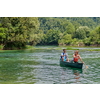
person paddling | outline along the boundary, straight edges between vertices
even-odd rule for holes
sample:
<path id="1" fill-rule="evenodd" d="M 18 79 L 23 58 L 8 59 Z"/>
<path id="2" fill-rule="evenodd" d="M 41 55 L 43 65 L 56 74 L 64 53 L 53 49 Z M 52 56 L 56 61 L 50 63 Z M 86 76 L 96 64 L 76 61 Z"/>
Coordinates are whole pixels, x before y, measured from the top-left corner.
<path id="1" fill-rule="evenodd" d="M 68 54 L 66 53 L 66 49 L 63 49 L 63 52 L 61 54 L 61 60 L 64 61 L 68 61 L 69 63 Z"/>
<path id="2" fill-rule="evenodd" d="M 80 60 L 83 64 L 84 62 L 82 60 L 81 56 L 79 55 L 79 51 L 78 50 L 74 52 L 73 56 L 73 60 L 76 64 L 80 58 Z"/>

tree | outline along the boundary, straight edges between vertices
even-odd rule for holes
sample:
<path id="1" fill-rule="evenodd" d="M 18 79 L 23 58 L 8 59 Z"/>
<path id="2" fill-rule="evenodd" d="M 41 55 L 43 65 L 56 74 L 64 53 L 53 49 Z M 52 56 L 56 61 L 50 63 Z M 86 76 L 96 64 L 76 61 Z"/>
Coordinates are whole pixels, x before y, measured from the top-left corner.
<path id="1" fill-rule="evenodd" d="M 76 21 L 72 21 L 72 23 L 75 29 L 75 31 L 81 26 L 80 23 L 79 23 Z"/>
<path id="2" fill-rule="evenodd" d="M 86 26 L 81 26 L 76 30 L 76 34 L 75 32 L 74 37 L 79 39 L 83 39 L 87 37 L 89 37 L 89 35 L 90 29 Z"/>
<path id="3" fill-rule="evenodd" d="M 39 27 L 39 23 L 38 18 L 34 17 L 2 17 L 1 19 L 0 17 L 1 24 L 3 28 L 7 28 L 6 36 L 6 40 L 4 41 L 5 43 L 5 49 L 9 47 L 9 48 L 13 49 L 13 47 L 19 48 L 24 47 L 25 47 L 26 43 L 31 41 L 31 35 L 36 33 L 38 31 Z M 8 45 L 9 44 L 11 45 Z"/>
<path id="4" fill-rule="evenodd" d="M 7 33 L 7 29 L 6 28 L 0 27 L 0 44 L 3 44 L 4 40 L 5 41 Z"/>
<path id="5" fill-rule="evenodd" d="M 47 44 L 52 44 L 50 45 L 55 44 L 57 45 L 58 43 L 58 41 L 60 37 L 60 31 L 56 30 L 54 30 L 50 29 L 49 31 L 48 29 L 46 36 L 47 40 Z"/>
<path id="6" fill-rule="evenodd" d="M 75 30 L 75 28 L 72 23 L 68 23 L 68 25 L 66 27 L 67 33 L 70 34 L 74 34 Z"/>
<path id="7" fill-rule="evenodd" d="M 85 38 L 83 41 L 86 46 L 89 46 L 90 44 L 90 38 Z"/>
<path id="8" fill-rule="evenodd" d="M 90 32 L 90 44 L 94 44 L 92 45 L 98 44 L 96 45 L 100 44 L 100 27 L 96 27 L 95 29 Z"/>
<path id="9" fill-rule="evenodd" d="M 58 42 L 59 44 L 60 46 L 61 44 L 64 45 L 65 44 L 66 45 L 70 45 L 72 41 L 72 37 L 71 34 L 67 34 L 63 36 L 61 40 L 60 38 Z"/>

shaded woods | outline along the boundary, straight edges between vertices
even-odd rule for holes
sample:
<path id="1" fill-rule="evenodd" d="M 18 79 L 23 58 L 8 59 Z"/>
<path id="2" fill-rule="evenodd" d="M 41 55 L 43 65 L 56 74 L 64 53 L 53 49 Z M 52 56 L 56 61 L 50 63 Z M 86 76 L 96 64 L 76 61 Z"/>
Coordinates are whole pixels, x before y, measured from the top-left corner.
<path id="1" fill-rule="evenodd" d="M 0 20 L 0 49 L 22 49 L 26 48 L 26 45 L 56 45 L 67 46 L 65 45 L 72 46 L 100 46 L 100 18 L 98 17 L 38 17 L 40 18 L 34 17 L 1 17 Z"/>

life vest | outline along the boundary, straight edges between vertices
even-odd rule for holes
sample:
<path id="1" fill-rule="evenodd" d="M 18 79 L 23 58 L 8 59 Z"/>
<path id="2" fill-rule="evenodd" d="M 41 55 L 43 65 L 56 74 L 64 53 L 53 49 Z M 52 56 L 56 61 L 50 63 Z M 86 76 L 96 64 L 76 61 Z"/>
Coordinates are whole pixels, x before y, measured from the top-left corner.
<path id="1" fill-rule="evenodd" d="M 75 57 L 74 60 L 74 62 L 78 62 L 78 57 Z"/>
<path id="2" fill-rule="evenodd" d="M 64 59 L 67 59 L 66 55 L 65 57 L 64 55 Z M 65 54 L 64 52 L 63 55 Z M 62 56 L 61 57 L 62 59 Z"/>

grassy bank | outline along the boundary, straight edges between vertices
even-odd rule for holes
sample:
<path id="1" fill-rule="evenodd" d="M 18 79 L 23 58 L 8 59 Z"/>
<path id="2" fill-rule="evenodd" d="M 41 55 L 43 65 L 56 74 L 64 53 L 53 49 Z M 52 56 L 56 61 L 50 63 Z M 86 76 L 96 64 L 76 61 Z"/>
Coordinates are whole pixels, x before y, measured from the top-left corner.
<path id="1" fill-rule="evenodd" d="M 16 50 L 2 50 L 3 46 L 0 45 L 0 52 L 7 51 L 13 51 L 26 50 L 30 49 L 37 50 L 46 50 L 44 49 L 48 50 L 46 49 L 51 50 L 60 50 L 64 49 L 69 50 L 74 50 L 87 51 L 100 51 L 100 49 L 96 47 L 96 49 L 93 48 L 95 47 L 69 47 L 71 46 L 68 47 L 64 46 L 66 47 L 58 46 L 34 46 L 26 45 L 26 47 L 22 49 Z M 83 48 L 85 49 L 82 49 Z"/>
<path id="2" fill-rule="evenodd" d="M 43 50 L 41 49 L 45 50 L 44 49 L 48 50 L 46 49 L 51 50 L 60 50 L 64 49 L 69 50 L 74 50 L 87 51 L 100 51 L 100 49 L 99 48 L 95 49 L 93 47 L 89 48 L 91 47 L 81 47 L 83 48 L 75 47 L 61 47 L 57 46 L 59 47 L 53 46 L 54 47 L 50 46 L 45 47 L 47 46 L 42 47 L 44 46 L 38 46 L 40 47 L 36 46 L 31 48 L 30 46 L 28 49 L 35 49 L 36 50 L 40 49 Z M 86 49 L 81 49 L 84 48 Z"/>

